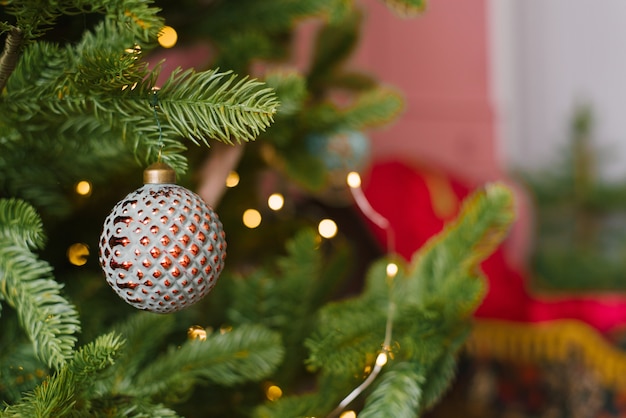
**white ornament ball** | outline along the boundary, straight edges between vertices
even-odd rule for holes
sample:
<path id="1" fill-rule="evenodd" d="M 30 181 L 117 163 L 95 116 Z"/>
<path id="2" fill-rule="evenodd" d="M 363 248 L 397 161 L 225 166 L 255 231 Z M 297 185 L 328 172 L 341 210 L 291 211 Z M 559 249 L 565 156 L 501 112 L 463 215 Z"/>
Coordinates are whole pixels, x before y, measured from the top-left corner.
<path id="1" fill-rule="evenodd" d="M 191 306 L 208 294 L 215 285 L 224 265 L 226 254 L 225 233 L 217 215 L 197 194 L 175 184 L 173 171 L 167 173 L 164 184 L 161 170 L 156 172 L 156 180 L 149 178 L 154 174 L 153 165 L 143 174 L 147 184 L 133 192 L 117 203 L 105 221 L 99 243 L 100 263 L 105 273 L 107 282 L 120 297 L 136 308 L 159 313 L 169 313 Z"/>

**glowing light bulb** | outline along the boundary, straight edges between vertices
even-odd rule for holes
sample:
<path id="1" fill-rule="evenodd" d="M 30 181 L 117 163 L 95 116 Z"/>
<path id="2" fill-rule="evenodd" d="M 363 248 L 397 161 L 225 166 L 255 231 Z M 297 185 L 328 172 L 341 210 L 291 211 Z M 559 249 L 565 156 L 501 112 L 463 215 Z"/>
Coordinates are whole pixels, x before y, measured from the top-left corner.
<path id="1" fill-rule="evenodd" d="M 395 277 L 398 272 L 398 265 L 394 263 L 390 263 L 386 265 L 386 270 L 388 277 Z"/>
<path id="2" fill-rule="evenodd" d="M 243 222 L 246 227 L 253 229 L 259 226 L 261 222 L 262 218 L 261 214 L 258 211 L 254 209 L 248 209 L 244 212 L 243 217 Z"/>
<path id="3" fill-rule="evenodd" d="M 284 205 L 284 198 L 282 194 L 278 193 L 273 193 L 275 194 L 270 195 L 268 199 L 268 204 L 269 208 L 275 211 L 281 210 Z"/>
<path id="4" fill-rule="evenodd" d="M 361 183 L 361 179 L 359 174 L 356 172 L 350 172 L 347 176 L 347 184 L 352 188 L 356 188 L 360 187 Z"/>
<path id="5" fill-rule="evenodd" d="M 340 416 L 340 418 L 356 418 L 357 416 L 355 412 L 351 410 L 347 410 L 349 411 L 344 411 Z"/>
<path id="6" fill-rule="evenodd" d="M 83 180 L 76 184 L 75 189 L 76 193 L 83 196 L 87 196 L 91 193 L 92 187 L 91 183 L 89 181 Z"/>
<path id="7" fill-rule="evenodd" d="M 387 362 L 388 358 L 386 353 L 384 352 L 380 352 L 382 353 L 379 353 L 376 359 L 376 365 L 380 367 L 384 366 Z"/>
<path id="8" fill-rule="evenodd" d="M 237 186 L 240 180 L 240 178 L 237 172 L 233 171 L 230 171 L 226 179 L 226 186 L 230 188 Z"/>
<path id="9" fill-rule="evenodd" d="M 337 224 L 333 220 L 329 219 L 323 219 L 318 226 L 318 231 L 321 236 L 325 238 L 329 239 L 333 237 L 337 234 L 338 230 Z"/>
<path id="10" fill-rule="evenodd" d="M 283 394 L 283 392 L 281 388 L 275 385 L 271 385 L 269 386 L 268 386 L 265 393 L 268 400 L 273 401 L 275 401 L 281 398 Z"/>
<path id="11" fill-rule="evenodd" d="M 71 264 L 78 266 L 82 266 L 86 264 L 88 259 L 89 253 L 89 248 L 86 244 L 82 243 L 76 243 L 71 245 L 68 249 L 66 254 L 68 259 Z"/>
<path id="12" fill-rule="evenodd" d="M 164 26 L 159 33 L 158 37 L 158 41 L 160 45 L 164 48 L 170 48 L 174 46 L 177 42 L 178 37 L 177 33 L 174 28 L 168 26 Z"/>

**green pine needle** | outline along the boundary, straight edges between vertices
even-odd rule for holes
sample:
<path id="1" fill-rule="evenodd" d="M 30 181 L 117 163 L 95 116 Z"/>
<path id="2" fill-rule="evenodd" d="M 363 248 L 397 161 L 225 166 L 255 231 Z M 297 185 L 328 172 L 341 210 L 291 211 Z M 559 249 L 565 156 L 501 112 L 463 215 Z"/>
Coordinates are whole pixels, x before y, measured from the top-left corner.
<path id="1" fill-rule="evenodd" d="M 0 243 L 0 299 L 4 300 L 15 309 L 22 325 L 33 344 L 37 356 L 50 367 L 60 367 L 71 354 L 76 339 L 74 335 L 80 329 L 77 311 L 74 306 L 61 296 L 62 285 L 56 282 L 52 276 L 52 268 L 47 262 L 40 260 L 29 249 L 27 245 L 34 247 L 41 245 L 44 238 L 40 219 L 32 207 L 21 201 L 13 200 L 0 200 Z"/>
<path id="2" fill-rule="evenodd" d="M 73 410 L 82 411 L 82 416 L 89 416 L 87 406 L 81 396 L 97 379 L 97 375 L 113 363 L 113 359 L 123 344 L 122 340 L 114 334 L 105 334 L 76 352 L 71 360 L 67 363 L 57 372 L 32 391 L 25 396 L 21 402 L 6 408 L 2 416 L 14 418 L 23 417 L 59 417 L 71 415 Z"/>
<path id="3" fill-rule="evenodd" d="M 479 265 L 496 247 L 508 233 L 508 229 L 514 218 L 513 195 L 510 189 L 503 184 L 495 183 L 487 186 L 483 189 L 477 191 L 465 200 L 460 213 L 455 221 L 446 226 L 442 232 L 430 240 L 414 257 L 406 291 L 410 298 L 419 304 L 436 299 L 459 311 L 460 315 L 467 315 L 477 306 L 484 291 L 484 283 L 480 278 Z"/>
<path id="4" fill-rule="evenodd" d="M 40 217 L 32 206 L 23 201 L 15 199 L 0 199 L 0 241 L 6 242 L 10 242 L 15 245 L 33 249 L 41 249 L 45 242 L 45 237 L 43 231 L 43 224 Z"/>
<path id="5" fill-rule="evenodd" d="M 364 407 L 358 416 L 362 418 L 395 417 L 393 418 L 415 418 L 420 407 L 423 395 L 422 388 L 426 380 L 423 373 L 423 366 L 419 364 L 415 364 L 407 362 L 392 364 L 389 369 L 382 375 L 376 387 L 368 397 Z"/>
<path id="6" fill-rule="evenodd" d="M 280 363 L 284 354 L 279 335 L 259 325 L 243 325 L 223 334 L 217 332 L 208 335 L 205 341 L 191 340 L 176 348 L 172 347 L 163 355 L 155 359 L 138 374 L 134 382 L 134 388 L 126 393 L 142 397 L 147 396 L 153 399 L 160 399 L 164 397 L 175 397 L 180 393 L 186 393 L 195 383 L 208 382 L 225 386 L 231 386 L 248 381 L 256 381 L 268 376 Z"/>
<path id="7" fill-rule="evenodd" d="M 159 105 L 168 121 L 172 133 L 190 139 L 196 143 L 208 143 L 207 139 L 212 138 L 229 143 L 253 140 L 270 125 L 279 105 L 274 93 L 261 82 L 238 77 L 230 72 L 221 73 L 214 70 L 198 73 L 192 70 L 174 72 L 164 84 L 159 92 Z"/>

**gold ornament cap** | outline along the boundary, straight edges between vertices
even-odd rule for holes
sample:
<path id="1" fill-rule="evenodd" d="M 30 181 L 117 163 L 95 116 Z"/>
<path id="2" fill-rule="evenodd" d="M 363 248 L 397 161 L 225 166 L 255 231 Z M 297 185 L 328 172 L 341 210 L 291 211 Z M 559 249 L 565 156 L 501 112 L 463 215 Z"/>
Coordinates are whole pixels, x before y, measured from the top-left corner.
<path id="1" fill-rule="evenodd" d="M 176 184 L 176 173 L 170 166 L 165 163 L 161 162 L 157 162 L 152 164 L 145 169 L 143 173 L 143 180 L 144 184 Z"/>

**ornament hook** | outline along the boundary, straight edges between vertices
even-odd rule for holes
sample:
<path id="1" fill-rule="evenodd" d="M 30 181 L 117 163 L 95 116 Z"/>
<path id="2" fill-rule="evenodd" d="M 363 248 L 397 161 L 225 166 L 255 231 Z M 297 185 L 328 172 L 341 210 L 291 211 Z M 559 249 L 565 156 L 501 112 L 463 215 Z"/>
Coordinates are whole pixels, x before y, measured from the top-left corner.
<path id="1" fill-rule="evenodd" d="M 156 123 L 159 134 L 158 143 L 159 148 L 158 155 L 158 162 L 161 162 L 162 152 L 164 147 L 162 126 L 161 125 L 157 109 L 159 108 L 159 104 L 158 91 L 161 89 L 158 87 L 152 87 L 152 93 L 150 99 L 150 106 L 153 110 Z"/>

